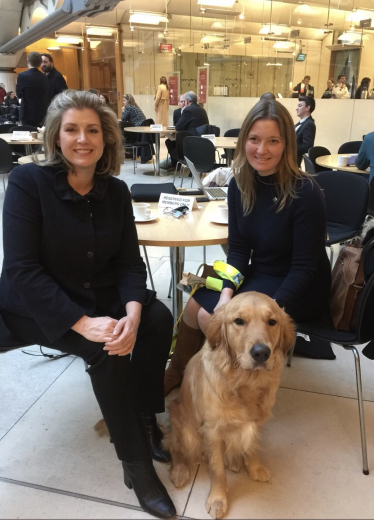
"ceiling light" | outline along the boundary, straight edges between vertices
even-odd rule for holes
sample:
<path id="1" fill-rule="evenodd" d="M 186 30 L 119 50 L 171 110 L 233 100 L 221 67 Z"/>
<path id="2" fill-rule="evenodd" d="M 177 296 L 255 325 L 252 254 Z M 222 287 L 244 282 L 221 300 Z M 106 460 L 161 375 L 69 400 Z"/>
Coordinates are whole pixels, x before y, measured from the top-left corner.
<path id="1" fill-rule="evenodd" d="M 168 23 L 168 17 L 166 14 L 160 13 L 142 12 L 130 11 L 130 20 L 129 18 L 130 23 L 136 23 L 153 25 L 157 25 L 161 22 Z"/>
<path id="2" fill-rule="evenodd" d="M 360 44 L 361 42 L 361 33 L 353 32 L 344 32 L 338 37 L 338 41 L 343 44 Z M 368 35 L 364 35 L 362 39 L 368 39 Z"/>
<path id="3" fill-rule="evenodd" d="M 86 34 L 88 35 L 107 36 L 112 36 L 114 29 L 110 28 L 102 27 L 95 27 L 91 26 L 86 29 Z"/>
<path id="4" fill-rule="evenodd" d="M 288 28 L 284 28 L 280 26 L 271 24 L 265 24 L 267 25 L 263 25 L 259 32 L 259 34 L 267 35 L 272 34 L 280 35 L 282 32 L 286 32 Z"/>
<path id="5" fill-rule="evenodd" d="M 274 49 L 289 49 L 289 48 L 291 45 L 291 43 L 286 41 L 277 41 L 273 46 Z"/>
<path id="6" fill-rule="evenodd" d="M 58 36 L 56 40 L 58 44 L 59 43 L 62 43 L 73 44 L 77 45 L 81 43 L 83 43 L 83 39 L 78 37 L 64 36 Z"/>
<path id="7" fill-rule="evenodd" d="M 241 13 L 239 16 L 239 17 L 242 21 L 245 17 L 244 13 Z"/>
<path id="8" fill-rule="evenodd" d="M 236 0 L 198 0 L 197 4 L 201 5 L 202 4 L 214 7 L 229 7 L 231 8 L 236 2 Z"/>
<path id="9" fill-rule="evenodd" d="M 130 31 L 132 31 L 133 32 L 135 28 L 134 27 L 130 25 Z"/>
<path id="10" fill-rule="evenodd" d="M 101 41 L 90 41 L 90 47 L 93 51 L 94 50 L 101 44 Z"/>
<path id="11" fill-rule="evenodd" d="M 298 15 L 309 15 L 313 14 L 313 10 L 308 4 L 304 3 L 295 8 L 293 12 L 293 14 Z"/>
<path id="12" fill-rule="evenodd" d="M 216 21 L 218 22 L 214 22 L 211 26 L 211 29 L 215 30 L 220 29 L 224 29 L 223 25 L 221 24 L 223 23 Z"/>
<path id="13" fill-rule="evenodd" d="M 352 13 L 351 13 L 346 17 L 346 21 L 359 23 L 362 19 L 363 20 L 370 17 L 362 11 L 358 11 L 357 9 L 353 9 Z"/>
<path id="14" fill-rule="evenodd" d="M 47 50 L 61 50 L 61 47 L 57 46 L 50 46 L 52 47 L 48 47 Z"/>
<path id="15" fill-rule="evenodd" d="M 303 22 L 300 20 L 298 20 L 297 23 L 300 24 Z"/>

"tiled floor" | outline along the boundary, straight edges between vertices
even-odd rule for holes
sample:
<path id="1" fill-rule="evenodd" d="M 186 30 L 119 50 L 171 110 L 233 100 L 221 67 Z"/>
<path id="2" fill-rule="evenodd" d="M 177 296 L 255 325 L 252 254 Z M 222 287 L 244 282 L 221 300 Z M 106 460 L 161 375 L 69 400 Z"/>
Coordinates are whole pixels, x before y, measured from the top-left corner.
<path id="1" fill-rule="evenodd" d="M 120 465 L 108 440 L 96 437 L 92 427 L 101 416 L 81 359 L 68 357 L 54 361 L 26 355 L 19 349 L 0 356 L 0 518 L 56 519 L 61 518 L 151 518 L 139 509 L 135 495 L 123 485 Z M 353 355 L 335 346 L 336 361 L 325 361 L 294 358 L 292 368 L 285 368 L 272 419 L 264 426 L 262 438 L 263 458 L 273 475 L 271 484 L 253 483 L 244 472 L 237 474 L 229 473 L 229 510 L 226 518 L 260 518 L 374 518 L 374 402 L 373 363 L 362 356 L 363 378 L 370 476 L 363 476 L 362 467 Z M 183 490 L 176 490 L 168 479 L 168 465 L 156 464 L 156 469 L 175 503 L 179 516 L 194 518 L 210 518 L 205 511 L 205 502 L 209 488 L 209 479 L 206 467 L 197 467 L 195 477 Z M 148 247 L 148 253 L 159 298 L 170 305 L 167 295 L 170 280 L 169 249 Z M 140 166 L 135 177 L 132 172 L 132 163 L 126 162 L 121 175 L 130 185 L 134 182 L 167 182 L 169 178 L 144 177 L 141 172 L 150 166 Z M 202 248 L 189 248 L 186 253 L 188 270 L 195 270 L 202 260 Z M 224 256 L 220 247 L 208 247 L 208 262 Z M 23 349 L 38 354 L 38 346 Z M 1 207 L 4 194 L 0 191 Z M 167 421 L 166 413 L 160 421 Z"/>

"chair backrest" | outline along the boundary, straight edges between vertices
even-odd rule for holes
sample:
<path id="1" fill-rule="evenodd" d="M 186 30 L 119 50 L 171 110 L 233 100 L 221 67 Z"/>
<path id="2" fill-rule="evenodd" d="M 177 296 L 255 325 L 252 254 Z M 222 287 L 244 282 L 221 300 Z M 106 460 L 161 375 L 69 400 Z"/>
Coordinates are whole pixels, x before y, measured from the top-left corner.
<path id="1" fill-rule="evenodd" d="M 360 148 L 362 144 L 362 141 L 351 141 L 349 142 L 344 143 L 339 147 L 338 154 L 352 153 L 353 154 L 359 153 Z"/>
<path id="2" fill-rule="evenodd" d="M 369 197 L 368 201 L 367 214 L 373 216 L 374 218 L 374 179 L 373 177 L 369 185 Z"/>
<path id="3" fill-rule="evenodd" d="M 311 174 L 316 174 L 313 162 L 311 161 L 307 155 L 304 155 L 303 158 L 306 171 Z"/>
<path id="4" fill-rule="evenodd" d="M 192 136 L 187 136 L 183 141 L 183 154 L 195 165 L 196 169 L 199 173 L 203 173 L 210 172 L 214 168 L 215 160 L 215 148 L 212 142 L 208 139 L 200 137 Z"/>
<path id="5" fill-rule="evenodd" d="M 313 146 L 315 147 L 311 147 L 308 151 L 308 156 L 309 158 L 312 162 L 316 173 L 329 170 L 325 167 L 319 166 L 315 161 L 318 157 L 327 155 L 331 155 L 331 153 L 327 148 L 320 146 Z"/>
<path id="6" fill-rule="evenodd" d="M 138 135 L 138 133 L 125 131 L 124 128 L 132 127 L 136 126 L 134 124 L 129 122 L 119 121 L 118 124 L 120 130 L 125 140 L 125 145 L 131 145 L 131 144 L 136 142 Z"/>
<path id="7" fill-rule="evenodd" d="M 14 128 L 15 125 L 11 124 L 0 124 L 0 134 L 3 133 L 8 133 L 9 129 L 10 128 Z"/>
<path id="8" fill-rule="evenodd" d="M 367 209 L 369 194 L 369 185 L 367 181 L 361 177 L 353 173 L 344 171 L 324 171 L 316 175 L 315 179 L 322 189 L 325 197 L 327 225 L 338 229 L 343 228 L 357 232 L 361 227 L 365 218 Z"/>
<path id="9" fill-rule="evenodd" d="M 154 120 L 150 118 L 145 120 L 144 120 L 141 125 L 142 126 L 149 126 L 155 124 Z"/>
<path id="10" fill-rule="evenodd" d="M 213 134 L 217 137 L 221 136 L 220 135 L 220 128 L 214 125 L 206 124 L 204 125 L 202 125 L 196 128 L 196 135 L 199 136 L 203 135 L 204 134 Z"/>
<path id="11" fill-rule="evenodd" d="M 10 127 L 9 131 L 8 129 L 8 133 L 10 133 L 14 131 L 12 130 L 18 131 L 22 131 L 37 132 L 37 127 L 29 125 L 13 126 L 9 125 Z"/>
<path id="12" fill-rule="evenodd" d="M 228 129 L 224 134 L 224 137 L 238 137 L 241 129 L 239 128 Z"/>
<path id="13" fill-rule="evenodd" d="M 13 158 L 11 150 L 9 145 L 5 140 L 0 138 L 0 173 L 2 174 L 9 173 L 12 169 L 14 165 L 13 164 Z"/>
<path id="14" fill-rule="evenodd" d="M 176 144 L 176 148 L 177 152 L 178 160 L 183 160 L 184 162 L 184 156 L 183 143 L 184 139 L 188 136 L 191 136 L 191 132 L 185 131 L 179 131 L 175 134 Z"/>

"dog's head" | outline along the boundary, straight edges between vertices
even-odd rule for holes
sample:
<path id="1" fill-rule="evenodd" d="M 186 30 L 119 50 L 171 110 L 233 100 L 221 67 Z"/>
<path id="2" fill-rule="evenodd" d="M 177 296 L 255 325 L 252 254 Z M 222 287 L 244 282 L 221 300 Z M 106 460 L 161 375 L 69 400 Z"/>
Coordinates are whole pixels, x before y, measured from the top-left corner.
<path id="1" fill-rule="evenodd" d="M 295 344 L 295 330 L 291 318 L 280 308 L 276 302 L 266 295 L 256 292 L 248 292 L 237 296 L 224 306 L 220 307 L 214 314 L 208 326 L 206 336 L 212 350 L 219 349 L 224 349 L 233 364 L 245 370 L 263 369 L 270 370 L 283 363 L 283 358 L 286 352 Z"/>

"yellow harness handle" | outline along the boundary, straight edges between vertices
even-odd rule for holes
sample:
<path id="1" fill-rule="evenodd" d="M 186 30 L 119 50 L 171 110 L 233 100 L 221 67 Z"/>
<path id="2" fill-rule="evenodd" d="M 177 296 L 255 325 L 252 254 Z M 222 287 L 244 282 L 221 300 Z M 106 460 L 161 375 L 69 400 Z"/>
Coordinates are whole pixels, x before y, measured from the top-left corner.
<path id="1" fill-rule="evenodd" d="M 244 276 L 234 267 L 220 260 L 214 262 L 213 268 L 216 273 L 220 276 L 221 280 L 211 277 L 207 277 L 206 282 L 206 288 L 220 292 L 221 292 L 223 287 L 223 279 L 231 281 L 234 285 L 236 290 L 238 290 L 244 280 Z"/>

